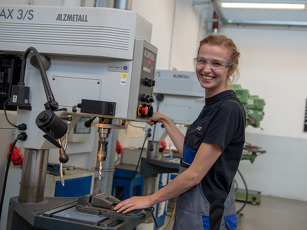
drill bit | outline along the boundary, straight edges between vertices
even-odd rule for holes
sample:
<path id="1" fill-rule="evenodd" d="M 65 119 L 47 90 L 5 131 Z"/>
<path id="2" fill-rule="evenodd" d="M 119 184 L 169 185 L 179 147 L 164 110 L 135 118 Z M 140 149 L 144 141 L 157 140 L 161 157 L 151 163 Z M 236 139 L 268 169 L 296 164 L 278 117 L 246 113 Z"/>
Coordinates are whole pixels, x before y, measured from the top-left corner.
<path id="1" fill-rule="evenodd" d="M 99 173 L 98 180 L 101 180 L 102 178 L 102 161 L 100 161 L 99 168 Z"/>

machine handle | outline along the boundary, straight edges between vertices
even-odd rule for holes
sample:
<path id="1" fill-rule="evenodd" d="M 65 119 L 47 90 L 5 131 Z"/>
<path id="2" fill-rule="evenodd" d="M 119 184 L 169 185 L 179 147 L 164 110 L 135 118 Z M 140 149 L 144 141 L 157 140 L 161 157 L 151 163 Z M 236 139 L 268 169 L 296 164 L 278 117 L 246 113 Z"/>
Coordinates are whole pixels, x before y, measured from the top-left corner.
<path id="1" fill-rule="evenodd" d="M 67 163 L 69 159 L 69 158 L 64 149 L 63 148 L 64 147 L 61 147 L 60 149 L 59 147 L 59 152 L 60 156 L 59 159 L 60 163 Z M 59 138 L 58 141 L 58 143 L 62 146 L 62 142 Z"/>
<path id="2" fill-rule="evenodd" d="M 150 211 L 152 216 L 152 218 L 155 224 L 156 228 L 160 227 L 159 226 L 154 215 L 154 207 L 151 207 L 143 210 L 148 211 Z"/>
<path id="3" fill-rule="evenodd" d="M 65 182 L 63 174 L 63 163 L 60 163 L 60 179 L 62 186 L 65 186 Z"/>

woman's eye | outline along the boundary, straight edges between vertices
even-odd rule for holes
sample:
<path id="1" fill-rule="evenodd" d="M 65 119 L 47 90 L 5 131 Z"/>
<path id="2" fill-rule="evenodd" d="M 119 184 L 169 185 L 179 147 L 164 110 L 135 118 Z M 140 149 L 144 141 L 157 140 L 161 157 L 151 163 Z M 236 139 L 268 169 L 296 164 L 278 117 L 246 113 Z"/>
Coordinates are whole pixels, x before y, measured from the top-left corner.
<path id="1" fill-rule="evenodd" d="M 222 66 L 222 63 L 220 62 L 213 62 L 212 65 L 216 67 Z"/>
<path id="2" fill-rule="evenodd" d="M 201 59 L 197 61 L 200 63 L 201 64 L 206 64 L 206 60 Z"/>

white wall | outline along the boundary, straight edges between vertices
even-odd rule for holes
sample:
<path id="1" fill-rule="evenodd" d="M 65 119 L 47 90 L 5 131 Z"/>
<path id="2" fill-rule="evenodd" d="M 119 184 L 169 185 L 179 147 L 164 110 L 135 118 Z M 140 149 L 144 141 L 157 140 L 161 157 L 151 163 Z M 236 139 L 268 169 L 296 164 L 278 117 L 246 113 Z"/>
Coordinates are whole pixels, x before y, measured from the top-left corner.
<path id="1" fill-rule="evenodd" d="M 307 69 L 306 60 L 307 42 L 306 44 L 307 36 L 306 29 L 291 29 L 283 27 L 279 28 L 254 28 L 242 27 L 232 28 L 221 28 L 220 33 L 228 35 L 235 40 L 242 54 L 240 66 L 241 77 L 238 82 L 245 88 L 249 89 L 250 93 L 258 95 L 265 100 L 266 104 L 265 109 L 265 115 L 261 127 L 265 130 L 255 129 L 249 127 L 247 131 L 253 133 L 300 138 L 307 139 L 307 133 L 303 133 L 304 114 L 307 95 L 306 86 L 307 81 L 306 77 Z"/>
<path id="2" fill-rule="evenodd" d="M 132 3 L 132 11 L 139 12 L 153 24 L 152 38 L 151 43 L 158 47 L 157 69 L 172 69 L 173 67 L 179 70 L 188 71 L 194 71 L 193 59 L 196 55 L 197 49 L 199 22 L 199 16 L 192 4 L 192 0 L 158 0 L 154 1 L 148 0 L 134 0 Z"/>
<path id="3" fill-rule="evenodd" d="M 262 194 L 307 201 L 306 192 L 307 187 L 306 183 L 307 167 L 306 169 L 307 133 L 303 132 L 304 116 L 307 94 L 306 86 L 307 82 L 306 74 L 307 72 L 307 65 L 305 64 L 307 48 L 306 42 L 307 38 L 306 28 L 273 27 L 247 26 L 221 26 L 219 33 L 231 37 L 237 45 L 241 53 L 240 74 L 241 75 L 237 83 L 242 85 L 242 87 L 248 89 L 252 95 L 259 95 L 259 97 L 265 99 L 266 104 L 264 109 L 265 115 L 261 124 L 263 130 L 254 128 L 249 126 L 246 130 L 246 141 L 259 146 L 268 152 L 263 155 L 258 157 L 254 163 L 246 162 L 241 162 L 240 169 L 244 176 L 250 189 L 263 192 Z"/>

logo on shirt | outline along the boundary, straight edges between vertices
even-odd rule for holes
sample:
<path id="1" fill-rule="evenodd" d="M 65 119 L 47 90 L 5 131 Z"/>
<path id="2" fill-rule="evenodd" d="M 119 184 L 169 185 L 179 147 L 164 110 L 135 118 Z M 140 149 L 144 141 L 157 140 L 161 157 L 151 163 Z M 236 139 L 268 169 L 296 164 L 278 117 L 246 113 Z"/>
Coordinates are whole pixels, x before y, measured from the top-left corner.
<path id="1" fill-rule="evenodd" d="M 198 126 L 196 129 L 200 131 L 202 128 L 201 126 Z"/>

